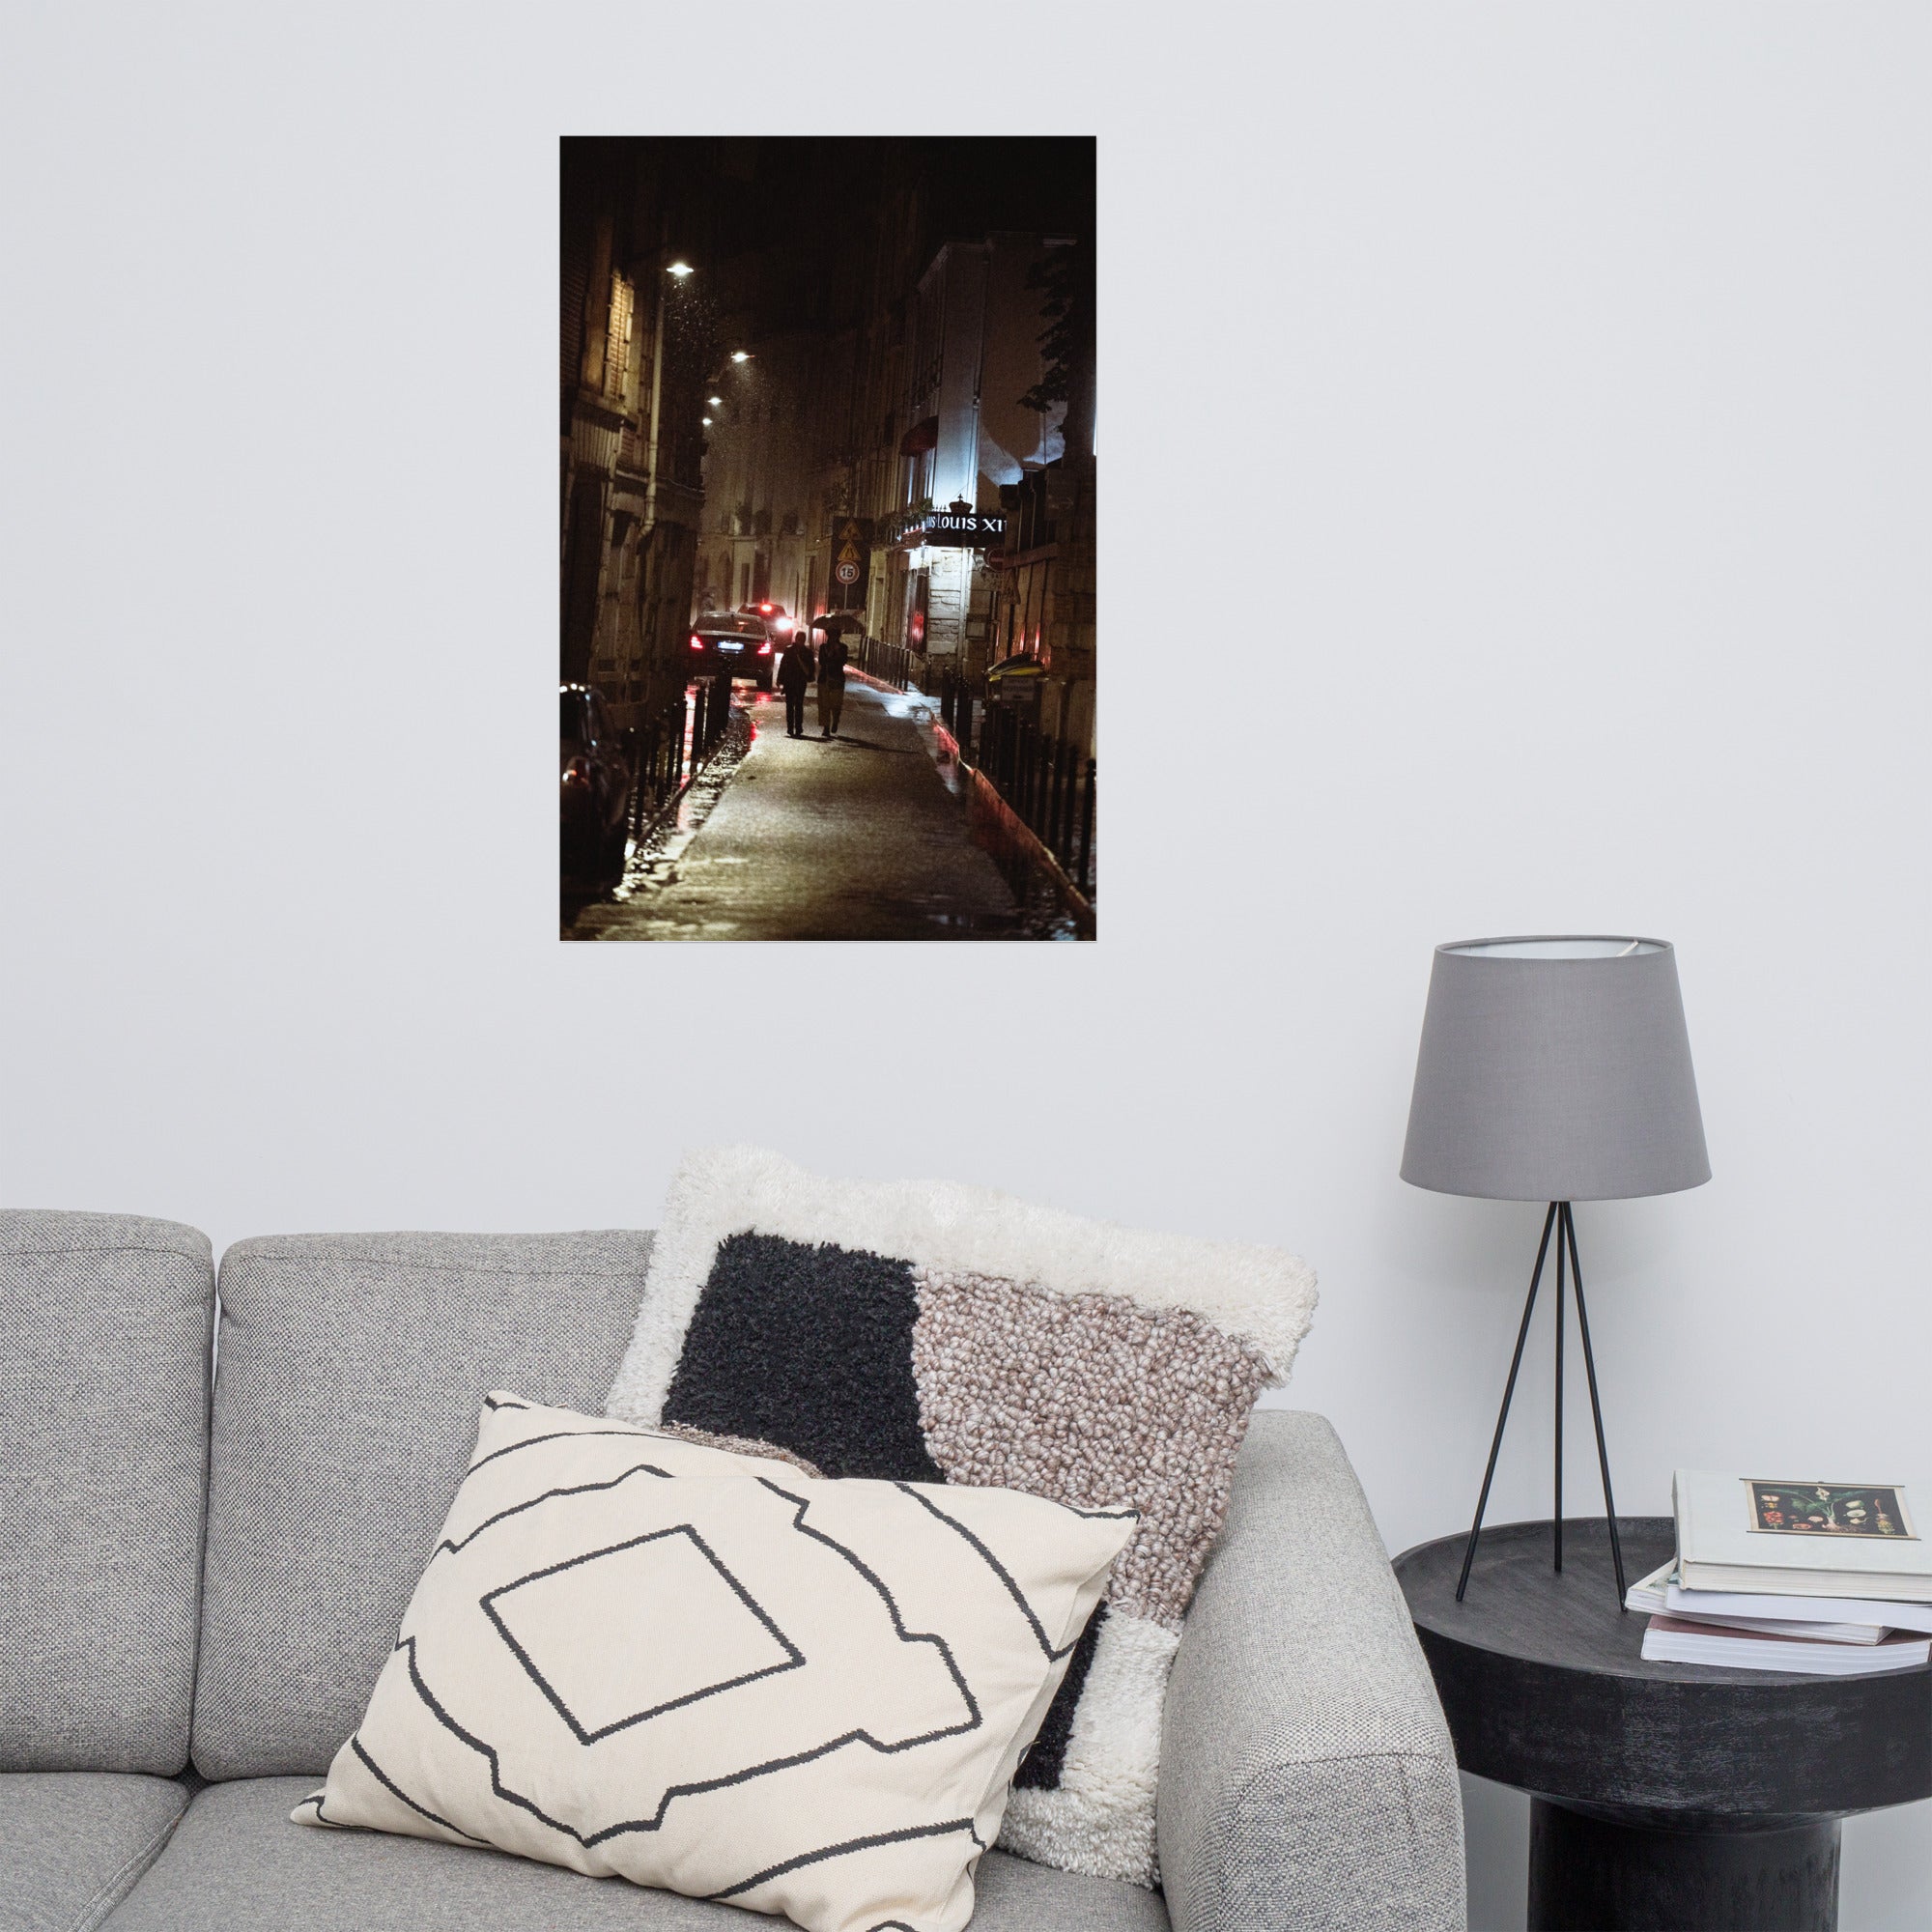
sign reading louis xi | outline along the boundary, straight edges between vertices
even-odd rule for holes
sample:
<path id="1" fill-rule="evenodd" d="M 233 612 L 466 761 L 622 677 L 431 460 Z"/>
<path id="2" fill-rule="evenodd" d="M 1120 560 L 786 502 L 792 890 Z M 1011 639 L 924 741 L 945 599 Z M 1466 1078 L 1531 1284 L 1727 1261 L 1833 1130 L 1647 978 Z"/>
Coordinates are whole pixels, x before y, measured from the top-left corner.
<path id="1" fill-rule="evenodd" d="M 909 535 L 912 540 L 932 547 L 986 549 L 999 547 L 1004 542 L 1007 519 L 1003 516 L 948 510 L 928 513 Z"/>

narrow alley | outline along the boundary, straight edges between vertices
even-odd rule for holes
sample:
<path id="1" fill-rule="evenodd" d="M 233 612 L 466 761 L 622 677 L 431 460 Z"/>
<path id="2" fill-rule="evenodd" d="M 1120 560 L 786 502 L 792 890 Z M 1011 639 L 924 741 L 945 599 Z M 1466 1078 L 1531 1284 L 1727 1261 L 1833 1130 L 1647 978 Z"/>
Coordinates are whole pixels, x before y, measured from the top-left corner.
<path id="1" fill-rule="evenodd" d="M 782 940 L 787 939 L 910 940 L 1032 937 L 1021 906 L 991 857 L 969 837 L 965 805 L 944 779 L 921 730 L 929 709 L 920 695 L 879 690 L 854 679 L 847 685 L 839 735 L 823 739 L 810 707 L 806 738 L 786 738 L 781 696 L 739 691 L 753 735 L 749 750 L 699 824 L 670 842 L 662 856 L 636 856 L 614 894 L 578 911 L 563 934 L 572 939 Z"/>
<path id="2" fill-rule="evenodd" d="M 560 155 L 558 899 L 563 939 L 1078 939 L 1096 937 L 1098 641 L 1094 140 L 1089 136 L 566 137 Z M 787 738 L 775 688 L 826 682 L 851 674 L 842 734 Z"/>

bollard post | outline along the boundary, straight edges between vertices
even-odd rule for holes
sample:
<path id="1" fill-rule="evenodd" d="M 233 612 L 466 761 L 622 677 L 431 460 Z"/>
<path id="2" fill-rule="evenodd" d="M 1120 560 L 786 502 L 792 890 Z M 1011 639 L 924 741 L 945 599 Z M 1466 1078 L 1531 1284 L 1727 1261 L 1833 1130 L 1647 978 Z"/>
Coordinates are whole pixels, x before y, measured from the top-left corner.
<path id="1" fill-rule="evenodd" d="M 1071 745 L 1058 742 L 1055 751 L 1055 791 L 1053 795 L 1053 855 L 1060 860 L 1066 858 L 1066 799 L 1072 790 L 1070 780 L 1074 766 L 1074 753 Z"/>
<path id="2" fill-rule="evenodd" d="M 1070 856 L 1078 790 L 1077 781 L 1078 759 L 1075 748 L 1069 743 L 1063 746 L 1065 755 L 1065 770 L 1062 792 L 1057 849 L 1064 861 Z"/>
<path id="3" fill-rule="evenodd" d="M 1096 780 L 1096 761 L 1089 759 L 1086 766 L 1081 826 L 1080 860 L 1075 882 L 1081 892 L 1091 897 L 1093 894 L 1092 873 L 1093 846 Z"/>
<path id="4" fill-rule="evenodd" d="M 1064 858 L 1065 804 L 1069 788 L 1068 778 L 1071 761 L 1069 747 L 1056 738 L 1054 750 L 1055 784 L 1049 813 L 1050 836 L 1047 842 L 1057 858 Z"/>
<path id="5" fill-rule="evenodd" d="M 1075 840 L 1078 816 L 1080 759 L 1076 746 L 1069 744 L 1067 748 L 1067 776 L 1061 835 L 1063 855 L 1070 862 Z"/>

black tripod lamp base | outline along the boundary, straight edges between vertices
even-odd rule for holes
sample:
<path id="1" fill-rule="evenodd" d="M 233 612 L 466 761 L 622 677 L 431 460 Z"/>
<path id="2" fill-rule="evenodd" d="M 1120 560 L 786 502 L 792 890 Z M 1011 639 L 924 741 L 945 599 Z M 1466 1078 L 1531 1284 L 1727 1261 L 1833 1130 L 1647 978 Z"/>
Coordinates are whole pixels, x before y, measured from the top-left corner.
<path id="1" fill-rule="evenodd" d="M 1566 1201 L 1549 1203 L 1456 1593 L 1458 1603 L 1464 1597 L 1534 1308 L 1553 1235 L 1556 1245 L 1555 1350 L 1552 1514 L 1551 1519 L 1553 1568 L 1560 1573 L 1563 1567 L 1563 1427 L 1566 1277 L 1574 1289 L 1577 1322 L 1584 1358 L 1620 1611 L 1625 1605 L 1626 1584 L 1607 1454 L 1571 1204 Z"/>

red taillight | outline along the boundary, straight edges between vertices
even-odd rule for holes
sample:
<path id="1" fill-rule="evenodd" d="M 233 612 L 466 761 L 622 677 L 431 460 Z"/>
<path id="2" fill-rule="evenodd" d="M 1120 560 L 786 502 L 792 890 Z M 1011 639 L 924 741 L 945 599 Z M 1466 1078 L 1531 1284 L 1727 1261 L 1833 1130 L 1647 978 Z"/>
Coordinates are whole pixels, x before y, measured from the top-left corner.
<path id="1" fill-rule="evenodd" d="M 704 647 L 701 639 L 695 634 L 689 639 L 689 648 L 694 651 L 701 652 Z"/>
<path id="2" fill-rule="evenodd" d="M 773 611 L 775 607 L 770 603 L 761 603 L 758 608 L 761 613 L 765 614 L 769 614 Z"/>
<path id="3" fill-rule="evenodd" d="M 770 655 L 772 650 L 772 641 L 768 639 L 758 645 L 757 655 Z"/>
<path id="4" fill-rule="evenodd" d="M 564 785 L 584 785 L 590 782 L 589 769 L 585 759 L 581 756 L 575 756 L 564 769 L 561 776 Z"/>

